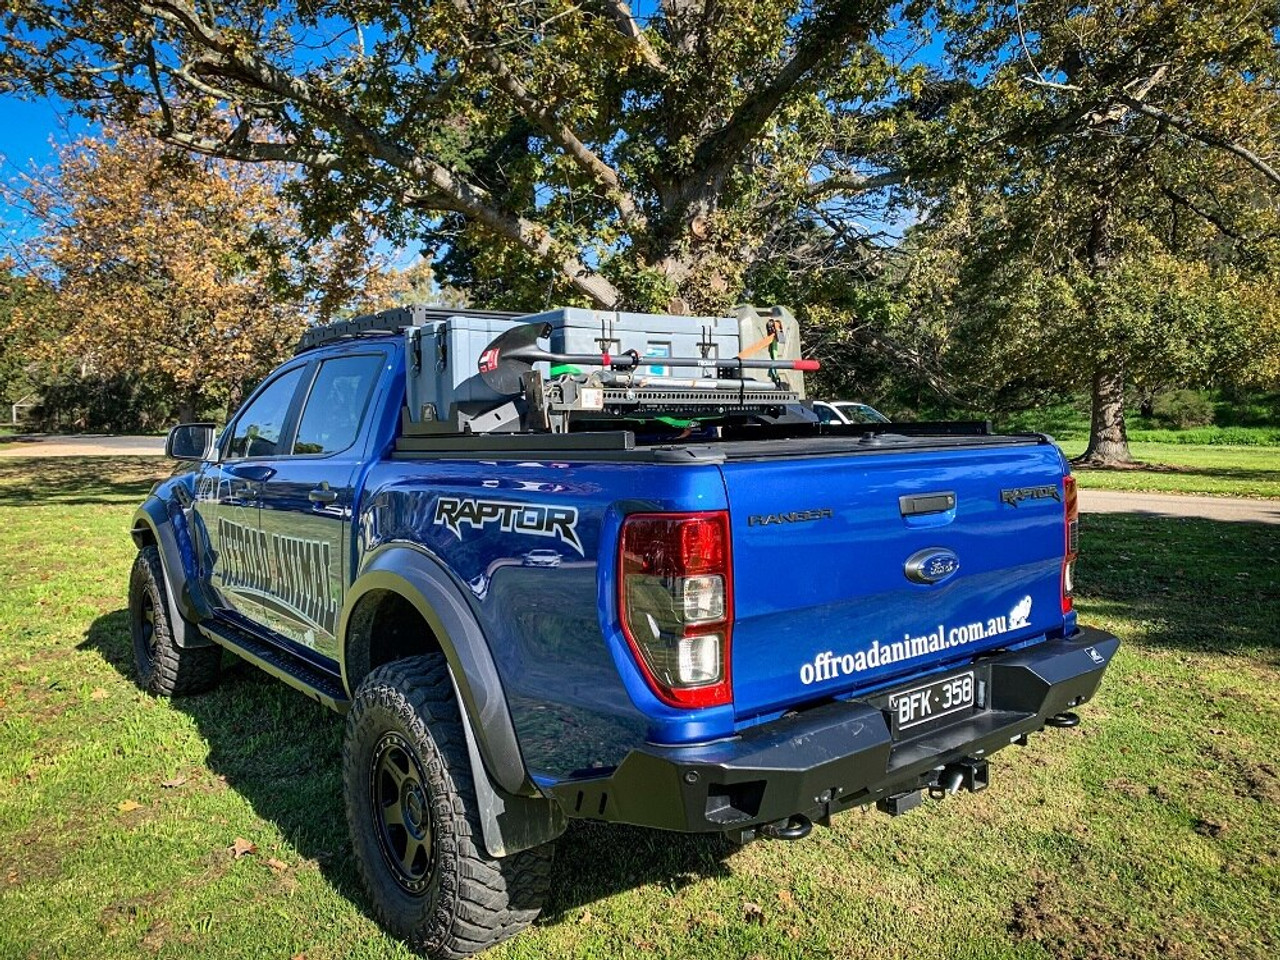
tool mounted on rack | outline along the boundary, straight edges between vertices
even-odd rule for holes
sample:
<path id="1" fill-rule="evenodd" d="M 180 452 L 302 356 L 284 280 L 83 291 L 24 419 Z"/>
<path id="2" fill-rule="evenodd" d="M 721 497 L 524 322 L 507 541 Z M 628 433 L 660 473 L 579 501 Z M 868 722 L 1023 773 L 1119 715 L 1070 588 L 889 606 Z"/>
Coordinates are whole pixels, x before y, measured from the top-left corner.
<path id="1" fill-rule="evenodd" d="M 515 327 L 493 340 L 478 358 L 478 371 L 485 384 L 495 392 L 509 397 L 523 396 L 528 407 L 527 427 L 562 432 L 568 430 L 571 421 L 614 419 L 620 418 L 658 420 L 671 424 L 680 418 L 711 419 L 732 415 L 781 415 L 787 405 L 796 403 L 799 397 L 773 375 L 776 370 L 816 371 L 820 364 L 814 360 L 753 360 L 742 357 L 661 357 L 662 367 L 688 367 L 711 371 L 706 377 L 678 378 L 641 374 L 640 367 L 654 364 L 654 357 L 642 357 L 636 350 L 594 354 L 556 353 L 538 346 L 538 341 L 552 337 L 552 327 L 545 323 L 526 323 Z M 544 381 L 533 365 L 541 364 L 597 366 L 599 370 L 559 374 Z M 747 378 L 747 371 L 769 370 L 770 382 Z"/>

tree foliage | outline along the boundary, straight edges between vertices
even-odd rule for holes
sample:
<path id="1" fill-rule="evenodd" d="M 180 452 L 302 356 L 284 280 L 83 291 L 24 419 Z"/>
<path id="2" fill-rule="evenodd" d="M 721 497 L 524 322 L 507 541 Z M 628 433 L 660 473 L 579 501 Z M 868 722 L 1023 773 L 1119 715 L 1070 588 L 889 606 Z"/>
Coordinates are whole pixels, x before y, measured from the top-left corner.
<path id="1" fill-rule="evenodd" d="M 60 94 L 89 116 L 139 123 L 159 140 L 199 155 L 252 164 L 292 163 L 303 236 L 326 237 L 336 226 L 358 221 L 397 241 L 422 240 L 439 278 L 488 305 L 535 308 L 551 302 L 716 312 L 743 298 L 795 302 L 818 354 L 837 361 L 830 390 L 897 390 L 906 405 L 925 406 L 928 394 L 958 406 L 1026 403 L 1087 385 L 1095 396 L 1095 455 L 1124 460 L 1124 386 L 1273 376 L 1280 178 L 1280 8 L 1231 0 L 1133 0 L 1105 7 L 1057 0 L 944 0 L 896 5 L 883 0 L 661 0 L 639 18 L 623 0 L 444 0 L 408 5 L 376 1 L 255 4 L 237 0 L 0 0 L 8 31 L 0 46 L 0 78 L 27 94 Z M 916 224 L 902 243 L 882 242 L 909 221 Z"/>
<path id="2" fill-rule="evenodd" d="M 22 274 L 10 258 L 0 261 L 0 404 L 7 405 L 22 401 L 32 394 L 36 385 L 31 367 L 31 355 L 39 338 L 39 331 L 32 331 L 21 318 L 45 311 L 50 298 L 50 291 L 36 279 Z M 6 406 L 0 413 L 0 419 L 7 419 L 11 411 Z"/>
<path id="3" fill-rule="evenodd" d="M 306 172 L 298 191 L 309 231 L 320 236 L 358 210 L 391 237 L 421 237 L 440 252 L 445 280 L 529 306 L 570 297 L 601 305 L 663 306 L 677 294 L 696 309 L 724 308 L 741 294 L 744 272 L 776 227 L 801 209 L 902 181 L 905 173 L 885 170 L 895 128 L 892 105 L 918 88 L 921 79 L 883 39 L 894 29 L 889 0 L 756 0 L 731 5 L 705 0 L 664 0 L 643 27 L 623 0 L 451 0 L 409 5 L 378 2 L 261 5 L 247 2 L 4 0 L 9 34 L 0 53 L 0 72 L 28 91 L 60 94 L 93 116 L 146 120 L 161 140 L 225 159 L 293 162 Z M 233 110 L 237 123 L 222 126 L 218 109 Z"/>
<path id="4" fill-rule="evenodd" d="M 25 357 L 41 365 L 46 386 L 95 378 L 145 385 L 149 404 L 162 397 L 190 418 L 209 405 L 233 401 L 277 363 L 296 340 L 307 320 L 332 304 L 345 304 L 368 267 L 363 247 L 344 238 L 312 249 L 309 259 L 296 255 L 297 217 L 280 194 L 280 173 L 265 168 L 193 157 L 136 132 L 113 127 L 100 137 L 84 137 L 60 151 L 57 169 L 46 176 L 29 176 L 19 198 L 41 227 L 25 251 L 50 296 L 9 307 L 26 343 Z"/>
<path id="5" fill-rule="evenodd" d="M 956 13 L 950 49 L 972 76 L 985 70 L 984 80 L 956 94 L 928 149 L 953 158 L 929 184 L 930 214 L 915 240 L 925 248 L 955 251 L 951 296 L 922 304 L 924 314 L 948 325 L 949 366 L 971 391 L 1011 406 L 1086 387 L 1094 396 L 1090 457 L 1109 462 L 1128 460 L 1123 414 L 1125 388 L 1269 379 L 1280 355 L 1272 293 L 1280 273 L 1280 93 L 1280 59 L 1275 41 L 1280 8 L 1219 0 L 1095 7 L 1046 0 L 1008 9 L 981 3 Z M 1035 135 L 992 136 L 1003 129 Z"/>

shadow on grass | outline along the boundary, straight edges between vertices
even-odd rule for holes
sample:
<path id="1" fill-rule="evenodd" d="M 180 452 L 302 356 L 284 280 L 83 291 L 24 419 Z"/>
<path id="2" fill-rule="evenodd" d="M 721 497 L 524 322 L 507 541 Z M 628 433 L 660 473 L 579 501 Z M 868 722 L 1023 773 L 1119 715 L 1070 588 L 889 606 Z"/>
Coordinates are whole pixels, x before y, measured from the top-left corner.
<path id="1" fill-rule="evenodd" d="M 1081 559 L 1077 566 L 1077 603 L 1083 623 L 1096 615 L 1123 618 L 1142 631 L 1132 638 L 1153 646 L 1176 648 L 1191 652 L 1254 655 L 1274 662 L 1280 649 L 1280 526 L 1266 524 L 1128 514 L 1083 514 L 1081 521 Z"/>
<path id="2" fill-rule="evenodd" d="M 343 804 L 341 769 L 342 718 L 257 669 L 227 653 L 221 684 L 208 694 L 173 699 L 172 706 L 192 717 L 209 748 L 208 767 L 251 803 L 257 815 L 272 822 L 302 856 L 313 859 L 336 890 L 371 917 L 353 862 Z M 541 923 L 559 923 L 569 911 L 619 892 L 653 882 L 675 890 L 702 878 L 727 874 L 724 861 L 737 847 L 720 837 L 697 837 L 575 821 L 558 842 L 551 890 Z M 127 612 L 122 609 L 99 617 L 90 626 L 81 647 L 94 650 L 126 677 L 134 676 Z"/>
<path id="3" fill-rule="evenodd" d="M 1280 469 L 1194 466 L 1143 461 L 1136 461 L 1132 464 L 1112 466 L 1073 461 L 1073 466 L 1083 471 L 1101 473 L 1126 474 L 1156 473 L 1163 475 L 1171 475 L 1235 480 L 1259 483 L 1280 483 Z"/>
<path id="4" fill-rule="evenodd" d="M 30 506 L 44 504 L 75 505 L 141 503 L 155 482 L 173 474 L 174 463 L 159 457 L 38 457 L 0 458 L 0 506 Z"/>

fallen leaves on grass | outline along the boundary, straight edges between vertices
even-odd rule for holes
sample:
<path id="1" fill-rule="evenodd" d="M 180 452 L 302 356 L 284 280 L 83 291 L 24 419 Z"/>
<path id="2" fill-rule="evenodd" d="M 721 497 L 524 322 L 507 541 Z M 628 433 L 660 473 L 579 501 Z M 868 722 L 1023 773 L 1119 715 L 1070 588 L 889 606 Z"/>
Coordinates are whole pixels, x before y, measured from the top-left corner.
<path id="1" fill-rule="evenodd" d="M 761 905 L 757 903 L 748 901 L 743 904 L 744 919 L 750 923 L 764 923 L 764 911 Z"/>
<path id="2" fill-rule="evenodd" d="M 106 689 L 99 687 L 93 690 L 90 694 L 90 699 L 97 701 L 101 701 L 109 698 L 110 694 Z"/>
<path id="3" fill-rule="evenodd" d="M 136 801 L 131 799 L 127 799 L 117 804 L 117 810 L 124 813 L 131 812 L 140 809 L 142 805 Z"/>
<path id="4" fill-rule="evenodd" d="M 182 786 L 187 782 L 187 778 L 184 776 L 178 776 L 161 782 L 161 787 L 167 789 L 173 789 Z"/>
<path id="5" fill-rule="evenodd" d="M 273 857 L 272 857 L 265 861 L 266 865 L 274 872 L 278 874 L 285 872 L 288 868 L 288 864 L 283 861 Z"/>
<path id="6" fill-rule="evenodd" d="M 246 856 L 256 854 L 258 849 L 255 843 L 241 837 L 237 837 L 233 843 L 228 849 L 232 854 L 234 860 L 238 860 Z"/>

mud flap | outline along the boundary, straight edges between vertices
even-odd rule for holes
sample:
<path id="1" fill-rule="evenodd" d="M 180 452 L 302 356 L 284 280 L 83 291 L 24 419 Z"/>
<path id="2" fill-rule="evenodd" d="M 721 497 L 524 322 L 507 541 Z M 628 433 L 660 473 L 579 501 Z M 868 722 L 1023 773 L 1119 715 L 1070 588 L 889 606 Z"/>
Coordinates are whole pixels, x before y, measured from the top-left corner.
<path id="1" fill-rule="evenodd" d="M 465 710 L 460 709 L 485 847 L 490 856 L 501 858 L 548 843 L 561 835 L 567 827 L 567 817 L 559 804 L 545 797 L 527 797 L 510 794 L 492 782 L 486 770 L 478 749 L 470 718 Z M 454 689 L 458 704 L 462 704 L 455 680 Z"/>

